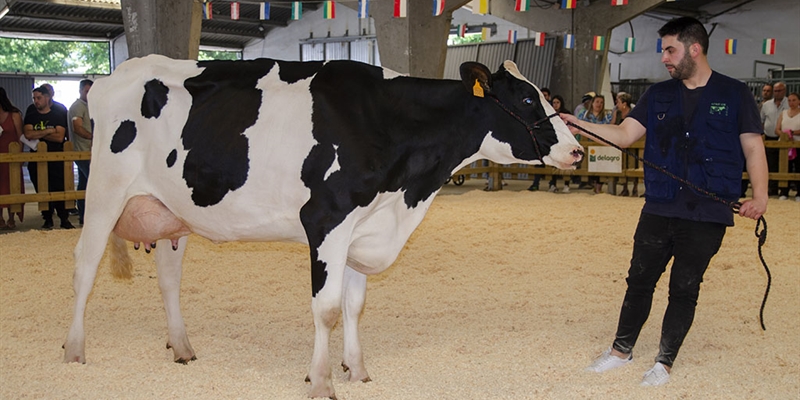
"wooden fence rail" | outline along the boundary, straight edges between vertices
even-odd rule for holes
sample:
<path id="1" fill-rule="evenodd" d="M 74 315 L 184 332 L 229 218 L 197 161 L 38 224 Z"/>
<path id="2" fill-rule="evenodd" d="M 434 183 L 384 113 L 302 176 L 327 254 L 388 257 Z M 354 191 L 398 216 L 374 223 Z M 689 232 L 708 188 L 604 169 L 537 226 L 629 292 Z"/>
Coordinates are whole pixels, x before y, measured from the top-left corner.
<path id="1" fill-rule="evenodd" d="M 37 147 L 37 152 L 23 153 L 21 143 L 10 143 L 8 153 L 0 153 L 0 163 L 9 163 L 9 172 L 10 194 L 0 196 L 0 204 L 8 204 L 12 212 L 21 212 L 25 203 L 38 202 L 38 207 L 40 211 L 49 209 L 49 201 L 65 201 L 66 209 L 75 208 L 75 200 L 85 198 L 85 191 L 75 191 L 73 161 L 80 160 L 89 160 L 91 156 L 90 151 L 80 152 L 73 151 L 73 146 L 71 142 L 64 143 L 64 152 L 47 152 L 46 144 L 40 141 Z M 64 192 L 49 192 L 47 162 L 64 162 Z M 21 181 L 23 162 L 38 162 L 38 193 L 23 193 L 24 182 Z"/>
<path id="2" fill-rule="evenodd" d="M 0 153 L 0 163 L 9 163 L 10 195 L 0 195 L 0 204 L 8 204 L 13 212 L 21 212 L 25 203 L 38 202 L 38 210 L 48 210 L 50 201 L 66 201 L 66 208 L 74 208 L 74 200 L 85 199 L 85 191 L 75 190 L 73 161 L 91 159 L 90 151 L 78 152 L 73 150 L 72 143 L 68 142 L 64 143 L 64 151 L 48 153 L 45 143 L 40 142 L 36 152 L 24 153 L 19 143 L 10 143 L 8 153 Z M 489 162 L 485 164 L 479 161 L 458 171 L 454 175 L 464 175 L 466 179 L 486 176 L 487 181 L 492 183 L 490 190 L 501 190 L 503 179 L 532 180 L 534 175 L 540 175 L 545 182 L 555 175 L 559 175 L 569 179 L 574 176 L 579 176 L 582 182 L 587 182 L 590 177 L 597 177 L 601 182 L 609 184 L 609 193 L 616 194 L 616 183 L 622 180 L 643 178 L 643 168 L 636 160 L 622 152 L 622 172 L 616 173 L 588 172 L 588 156 L 582 161 L 581 168 L 574 170 L 561 170 L 551 167 L 540 168 L 519 164 L 502 165 Z M 800 153 L 800 141 L 765 141 L 765 148 L 777 148 L 779 152 L 779 171 L 769 173 L 770 180 L 778 181 L 778 187 L 787 188 L 790 181 L 800 181 L 800 172 L 789 173 L 788 150 L 795 147 Z M 22 164 L 26 162 L 38 162 L 39 193 L 23 193 L 24 183 L 21 179 Z M 64 162 L 64 192 L 48 192 L 48 161 Z M 628 148 L 635 151 L 639 157 L 643 155 L 644 141 L 638 141 Z M 585 147 L 599 145 L 588 140 L 581 140 L 581 145 Z M 743 173 L 743 179 L 747 179 L 747 173 Z"/>
<path id="3" fill-rule="evenodd" d="M 502 186 L 502 180 L 533 180 L 534 175 L 540 175 L 546 183 L 553 175 L 562 176 L 566 179 L 576 176 L 580 177 L 582 182 L 587 182 L 590 177 L 597 177 L 600 182 L 609 184 L 609 193 L 616 194 L 616 183 L 621 180 L 625 181 L 636 178 L 643 178 L 644 172 L 642 164 L 623 151 L 622 156 L 622 171 L 618 173 L 596 172 L 588 172 L 588 154 L 583 160 L 579 169 L 573 170 L 561 170 L 548 166 L 543 168 L 520 164 L 501 165 L 490 162 L 479 161 L 470 166 L 464 167 L 453 175 L 457 176 L 462 175 L 467 179 L 483 178 L 483 173 L 491 184 L 489 190 L 500 190 Z M 778 182 L 778 187 L 783 188 L 788 187 L 790 181 L 800 181 L 800 172 L 789 172 L 788 150 L 795 147 L 800 153 L 800 141 L 783 141 L 765 141 L 765 147 L 778 149 L 779 155 L 779 166 L 778 171 L 769 173 L 769 179 Z M 644 147 L 644 141 L 640 140 L 631 145 L 628 149 L 636 153 L 639 157 L 643 157 Z M 583 138 L 579 143 L 585 148 L 602 145 Z M 748 179 L 747 173 L 743 171 L 743 179 Z"/>

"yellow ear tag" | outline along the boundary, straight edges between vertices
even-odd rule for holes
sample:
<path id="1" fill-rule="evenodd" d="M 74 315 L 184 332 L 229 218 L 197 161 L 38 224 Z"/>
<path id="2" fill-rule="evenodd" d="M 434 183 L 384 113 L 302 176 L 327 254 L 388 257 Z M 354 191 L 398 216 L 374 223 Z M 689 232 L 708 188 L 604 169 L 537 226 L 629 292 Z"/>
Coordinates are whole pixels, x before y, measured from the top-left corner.
<path id="1" fill-rule="evenodd" d="M 476 78 L 473 88 L 473 95 L 476 97 L 484 97 L 484 91 L 478 80 Z"/>

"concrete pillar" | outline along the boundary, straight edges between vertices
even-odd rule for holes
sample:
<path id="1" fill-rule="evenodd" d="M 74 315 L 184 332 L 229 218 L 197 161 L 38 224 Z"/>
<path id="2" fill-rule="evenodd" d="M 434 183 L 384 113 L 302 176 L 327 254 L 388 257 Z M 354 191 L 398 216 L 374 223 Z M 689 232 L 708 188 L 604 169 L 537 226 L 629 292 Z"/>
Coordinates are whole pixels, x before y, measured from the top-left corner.
<path id="1" fill-rule="evenodd" d="M 577 104 L 585 92 L 592 91 L 600 92 L 604 67 L 607 63 L 608 45 L 613 28 L 665 2 L 667 0 L 643 0 L 631 1 L 625 6 L 611 6 L 609 1 L 594 1 L 586 7 L 586 2 L 579 0 L 577 8 L 571 10 L 561 9 L 557 5 L 545 10 L 532 7 L 526 12 L 514 12 L 514 2 L 491 2 L 491 14 L 535 31 L 545 32 L 549 35 L 559 36 L 550 85 L 551 92 L 564 96 L 568 108 Z M 594 36 L 606 36 L 606 45 L 603 51 L 592 51 L 592 40 Z M 567 33 L 574 34 L 576 45 L 574 49 L 563 49 L 563 36 Z"/>
<path id="2" fill-rule="evenodd" d="M 139 57 L 151 54 L 159 54 L 178 59 L 197 59 L 199 48 L 202 14 L 201 3 L 197 0 L 121 0 L 121 6 L 129 57 Z"/>
<path id="3" fill-rule="evenodd" d="M 446 3 L 446 8 L 443 14 L 434 18 L 432 14 L 432 0 L 408 0 L 408 13 L 406 18 L 393 18 L 393 1 L 370 2 L 371 14 L 375 22 L 376 31 L 382 66 L 414 77 L 435 78 L 443 78 L 446 55 L 447 39 L 452 19 L 452 11 L 464 5 L 468 1 L 450 4 Z"/>

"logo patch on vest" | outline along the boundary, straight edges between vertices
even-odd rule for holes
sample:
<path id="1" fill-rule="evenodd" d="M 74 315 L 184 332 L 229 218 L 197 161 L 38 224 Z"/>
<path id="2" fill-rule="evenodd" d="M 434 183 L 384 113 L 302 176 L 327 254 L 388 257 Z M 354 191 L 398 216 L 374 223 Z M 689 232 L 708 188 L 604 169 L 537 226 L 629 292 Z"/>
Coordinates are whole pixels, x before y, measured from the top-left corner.
<path id="1" fill-rule="evenodd" d="M 710 108 L 710 114 L 713 115 L 728 116 L 728 108 L 726 103 L 711 103 Z"/>

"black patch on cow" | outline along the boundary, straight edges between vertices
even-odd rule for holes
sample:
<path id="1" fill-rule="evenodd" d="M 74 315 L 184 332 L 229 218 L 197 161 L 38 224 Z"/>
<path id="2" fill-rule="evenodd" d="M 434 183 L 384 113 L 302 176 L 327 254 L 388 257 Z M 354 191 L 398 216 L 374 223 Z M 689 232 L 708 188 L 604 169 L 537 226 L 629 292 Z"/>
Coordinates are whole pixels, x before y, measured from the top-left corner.
<path id="1" fill-rule="evenodd" d="M 459 81 L 437 80 L 402 77 L 385 80 L 381 68 L 349 61 L 332 61 L 325 64 L 311 81 L 313 136 L 317 142 L 304 161 L 300 178 L 310 190 L 310 200 L 301 208 L 300 215 L 311 249 L 312 296 L 324 287 L 327 276 L 325 262 L 318 259 L 317 250 L 331 231 L 344 221 L 353 210 L 370 204 L 379 193 L 402 191 L 407 208 L 414 208 L 434 194 L 462 161 L 476 153 L 489 131 L 498 140 L 509 144 L 514 155 L 521 160 L 533 160 L 539 157 L 526 126 L 510 114 L 507 109 L 530 125 L 545 117 L 536 89 L 502 70 L 492 75 L 490 93 L 505 105 L 505 110 L 488 97 L 478 98 Z M 542 123 L 535 133 L 543 154 L 549 154 L 549 147 L 556 140 L 552 125 L 548 122 Z M 334 159 L 338 161 L 339 169 L 324 178 Z"/>
<path id="2" fill-rule="evenodd" d="M 279 68 L 279 78 L 284 82 L 292 84 L 310 77 L 317 73 L 324 63 L 323 61 L 302 62 L 284 61 L 277 61 Z"/>
<path id="3" fill-rule="evenodd" d="M 142 99 L 141 108 L 141 114 L 146 118 L 157 118 L 160 116 L 162 108 L 167 104 L 169 88 L 157 79 L 152 79 L 145 84 L 145 93 Z"/>
<path id="4" fill-rule="evenodd" d="M 202 73 L 185 81 L 184 86 L 192 97 L 192 104 L 181 136 L 184 148 L 188 151 L 184 165 L 183 177 L 188 187 L 193 189 L 192 198 L 196 205 L 204 207 L 219 203 L 228 192 L 240 188 L 246 181 L 249 169 L 249 160 L 248 156 L 249 142 L 243 131 L 255 124 L 262 101 L 262 91 L 256 87 L 257 81 L 269 73 L 276 61 L 268 59 L 258 59 L 245 61 L 207 61 L 198 63 L 198 67 L 204 68 Z"/>
<path id="5" fill-rule="evenodd" d="M 136 126 L 134 122 L 129 120 L 126 120 L 121 123 L 113 135 L 110 147 L 112 153 L 119 153 L 123 151 L 132 144 L 136 136 L 137 132 Z"/>
<path id="6" fill-rule="evenodd" d="M 173 149 L 169 154 L 166 160 L 166 163 L 169 169 L 171 167 L 175 164 L 177 157 L 177 150 Z"/>

